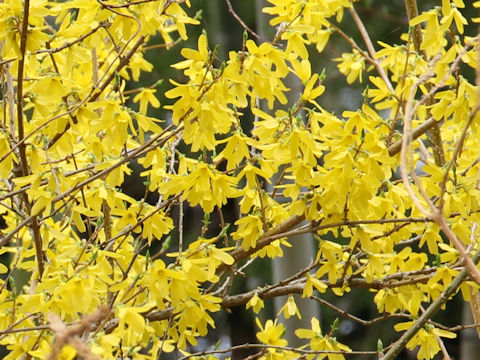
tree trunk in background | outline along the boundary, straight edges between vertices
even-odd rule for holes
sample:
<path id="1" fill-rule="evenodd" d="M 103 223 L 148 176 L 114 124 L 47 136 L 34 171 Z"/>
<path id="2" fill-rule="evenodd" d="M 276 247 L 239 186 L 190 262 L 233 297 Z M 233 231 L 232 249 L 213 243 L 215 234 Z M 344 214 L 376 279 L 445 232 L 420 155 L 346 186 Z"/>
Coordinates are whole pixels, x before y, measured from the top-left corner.
<path id="1" fill-rule="evenodd" d="M 313 242 L 313 238 L 311 234 L 305 234 L 288 238 L 294 247 L 285 249 L 283 258 L 277 258 L 273 260 L 273 279 L 274 283 L 279 281 L 298 272 L 315 257 L 315 251 Z M 310 320 L 313 317 L 319 318 L 320 314 L 319 306 L 315 301 L 304 299 L 299 295 L 294 297 L 299 310 L 302 315 L 302 320 L 296 317 L 292 317 L 288 319 L 284 319 L 283 322 L 287 328 L 285 338 L 287 339 L 290 346 L 298 346 L 302 343 L 294 333 L 295 329 L 302 328 L 311 328 Z M 275 298 L 275 308 L 277 312 L 285 303 L 287 299 L 285 296 L 281 298 Z"/>
<path id="2" fill-rule="evenodd" d="M 460 347 L 460 360 L 465 360 L 478 359 L 480 352 L 480 345 L 479 338 L 477 332 L 474 328 L 469 328 L 471 329 L 466 329 L 461 332 Z M 464 301 L 463 303 L 462 320 L 462 324 L 472 324 L 474 321 L 470 305 L 468 302 Z"/>
<path id="3" fill-rule="evenodd" d="M 293 246 L 292 248 L 284 248 L 284 256 L 281 258 L 277 258 L 272 261 L 272 267 L 273 282 L 277 283 L 282 280 L 297 273 L 301 270 L 315 258 L 315 253 L 314 240 L 312 234 L 304 234 L 288 238 Z M 295 336 L 294 331 L 299 328 L 311 328 L 310 320 L 313 317 L 319 318 L 320 312 L 318 304 L 313 301 L 301 298 L 301 296 L 294 296 L 298 308 L 303 318 L 292 317 L 288 319 L 282 319 L 286 329 L 285 338 L 288 342 L 288 346 L 300 346 L 302 343 L 299 338 Z M 256 0 L 256 32 L 264 39 L 271 39 L 276 34 L 268 34 L 263 30 L 267 28 L 268 21 L 268 17 L 262 12 L 262 8 L 267 4 L 264 0 Z M 285 82 L 285 85 L 294 91 L 289 92 L 289 107 L 297 100 L 302 90 L 302 85 L 298 78 L 294 76 L 289 76 Z M 285 296 L 280 298 L 275 298 L 274 303 L 275 312 L 278 312 L 288 299 Z M 276 182 L 275 175 L 272 181 L 272 185 L 267 184 L 266 190 L 270 193 L 272 190 L 271 186 Z"/>

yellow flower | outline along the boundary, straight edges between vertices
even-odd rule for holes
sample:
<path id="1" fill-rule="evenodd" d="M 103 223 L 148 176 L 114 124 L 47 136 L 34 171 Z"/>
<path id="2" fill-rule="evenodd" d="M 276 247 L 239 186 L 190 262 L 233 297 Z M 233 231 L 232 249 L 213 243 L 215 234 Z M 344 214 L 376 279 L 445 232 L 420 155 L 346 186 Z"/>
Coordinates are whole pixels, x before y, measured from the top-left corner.
<path id="1" fill-rule="evenodd" d="M 218 154 L 214 161 L 217 161 L 223 158 L 227 160 L 227 165 L 226 169 L 230 170 L 234 169 L 237 165 L 241 163 L 244 158 L 249 159 L 250 155 L 249 150 L 247 146 L 247 139 L 238 132 L 235 132 L 232 136 L 224 140 L 218 141 L 218 144 L 227 143 L 227 144 L 220 154 Z"/>
<path id="2" fill-rule="evenodd" d="M 222 206 L 227 202 L 227 198 L 237 197 L 238 193 L 235 186 L 237 182 L 236 178 L 223 174 L 207 164 L 201 163 L 196 166 L 189 175 L 171 175 L 169 182 L 165 183 L 160 191 L 167 196 L 177 194 L 182 190 L 184 193 L 184 197 L 189 201 L 192 206 L 199 204 L 205 212 L 210 213 L 215 206 Z"/>
<path id="3" fill-rule="evenodd" d="M 302 297 L 309 297 L 312 295 L 314 286 L 320 293 L 324 293 L 327 289 L 327 285 L 322 282 L 318 279 L 313 276 L 309 273 L 307 273 L 306 278 L 307 276 L 306 282 L 302 295 Z"/>
<path id="4" fill-rule="evenodd" d="M 148 104 L 149 106 L 149 103 L 152 107 L 157 108 L 160 106 L 160 103 L 154 94 L 157 91 L 154 89 L 146 89 L 144 88 L 135 96 L 133 100 L 135 103 L 140 102 L 140 113 L 146 116 Z"/>
<path id="5" fill-rule="evenodd" d="M 278 317 L 282 312 L 286 320 L 287 319 L 291 317 L 296 315 L 299 319 L 301 319 L 301 315 L 296 304 L 294 299 L 293 296 L 289 296 L 288 300 L 280 310 L 277 315 Z"/>
<path id="6" fill-rule="evenodd" d="M 246 306 L 246 309 L 252 308 L 255 313 L 257 314 L 264 306 L 263 300 L 259 297 L 257 293 L 255 293 L 255 294 L 248 302 Z"/>
<path id="7" fill-rule="evenodd" d="M 431 359 L 440 351 L 440 347 L 437 340 L 437 336 L 442 337 L 451 338 L 455 338 L 456 334 L 448 331 L 436 328 L 430 324 L 426 324 L 423 328 L 418 331 L 407 344 L 406 347 L 411 350 L 418 346 L 421 346 L 417 355 L 417 359 L 422 360 L 427 360 Z M 396 331 L 408 330 L 414 323 L 414 321 L 397 323 L 394 327 Z"/>
<path id="8" fill-rule="evenodd" d="M 277 325 L 275 319 L 274 323 L 270 318 L 265 324 L 265 327 L 262 326 L 258 318 L 256 318 L 256 323 L 258 327 L 262 330 L 256 334 L 258 340 L 267 345 L 284 346 L 288 344 L 287 340 L 281 338 L 285 331 L 285 327 L 281 324 Z"/>
<path id="9" fill-rule="evenodd" d="M 66 344 L 62 349 L 58 357 L 59 360 L 72 360 L 75 358 L 76 354 L 77 353 L 75 348 L 73 346 Z"/>
<path id="10" fill-rule="evenodd" d="M 364 59 L 358 51 L 355 50 L 351 53 L 344 53 L 341 58 L 334 59 L 335 61 L 339 61 L 338 67 L 340 71 L 347 77 L 347 83 L 350 84 L 354 82 L 358 78 L 362 82 L 362 73 L 365 67 Z"/>
<path id="11" fill-rule="evenodd" d="M 235 222 L 235 225 L 239 225 L 237 231 L 232 234 L 234 240 L 238 240 L 242 239 L 241 247 L 245 250 L 255 247 L 258 239 L 263 232 L 262 227 L 262 222 L 259 216 L 248 215 L 240 219 Z"/>
<path id="12" fill-rule="evenodd" d="M 347 346 L 338 342 L 335 338 L 327 335 L 322 335 L 320 325 L 318 319 L 312 317 L 311 322 L 312 329 L 297 329 L 295 332 L 296 336 L 302 339 L 310 339 L 310 346 L 311 350 L 316 351 L 332 351 L 337 352 L 341 351 L 348 352 L 352 350 Z M 318 355 L 317 359 L 322 359 L 327 358 L 330 360 L 345 360 L 344 355 L 336 353 L 331 353 L 327 354 L 322 354 Z M 311 355 L 306 357 L 308 359 L 312 359 L 316 356 Z"/>
<path id="13" fill-rule="evenodd" d="M 319 77 L 319 74 L 315 73 L 308 81 L 303 92 L 302 96 L 302 100 L 307 101 L 313 104 L 318 108 L 320 108 L 320 106 L 316 103 L 315 99 L 321 95 L 324 92 L 325 88 L 323 85 L 319 85 L 315 87 L 316 84 Z"/>

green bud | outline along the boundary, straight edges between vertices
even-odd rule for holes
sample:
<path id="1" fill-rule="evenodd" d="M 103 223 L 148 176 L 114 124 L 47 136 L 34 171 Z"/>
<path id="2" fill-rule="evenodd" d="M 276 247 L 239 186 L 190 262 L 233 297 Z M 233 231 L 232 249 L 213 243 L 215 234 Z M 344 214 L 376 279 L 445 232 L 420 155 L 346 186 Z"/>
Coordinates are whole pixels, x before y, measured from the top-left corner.
<path id="1" fill-rule="evenodd" d="M 168 235 L 163 242 L 162 247 L 162 251 L 166 251 L 170 246 L 172 238 L 172 236 L 170 235 Z"/>
<path id="2" fill-rule="evenodd" d="M 218 237 L 222 237 L 226 236 L 226 235 L 228 231 L 231 226 L 231 224 L 229 223 L 223 228 L 222 229 L 219 235 L 218 236 Z"/>

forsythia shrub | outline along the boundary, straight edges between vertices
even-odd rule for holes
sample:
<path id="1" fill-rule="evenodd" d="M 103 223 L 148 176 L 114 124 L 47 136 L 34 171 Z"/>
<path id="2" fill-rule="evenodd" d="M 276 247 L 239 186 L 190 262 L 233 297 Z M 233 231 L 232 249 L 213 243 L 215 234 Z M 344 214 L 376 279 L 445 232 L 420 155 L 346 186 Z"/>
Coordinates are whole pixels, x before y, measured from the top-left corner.
<path id="1" fill-rule="evenodd" d="M 398 44 L 372 43 L 350 0 L 270 0 L 264 9 L 277 33 L 273 39 L 261 39 L 245 31 L 242 48 L 231 52 L 223 62 L 209 46 L 206 33 L 199 35 L 194 49 L 184 47 L 179 51 L 185 60 L 172 65 L 186 81 L 171 81 L 168 122 L 148 115 L 149 108 L 160 108 L 155 85 L 138 88 L 139 74 L 152 72 L 152 64 L 145 59 L 146 51 L 178 51 L 190 28 L 200 23 L 190 12 L 190 0 L 77 0 L 61 2 L 42 0 L 4 0 L 0 5 L 1 76 L 0 149 L 0 205 L 5 225 L 1 232 L 1 254 L 11 254 L 8 266 L 0 264 L 0 343 L 9 351 L 5 359 L 156 359 L 177 349 L 188 359 L 190 346 L 216 326 L 211 314 L 239 305 L 260 313 L 266 298 L 297 293 L 316 301 L 328 290 L 346 298 L 354 286 L 372 291 L 379 315 L 398 319 L 395 330 L 406 331 L 401 340 L 384 349 L 370 349 L 373 355 L 390 360 L 404 348 L 418 348 L 418 359 L 431 359 L 441 348 L 441 337 L 454 338 L 457 334 L 429 320 L 458 291 L 471 303 L 480 281 L 478 268 L 480 139 L 478 88 L 468 70 L 478 71 L 478 37 L 465 36 L 465 28 L 478 20 L 464 17 L 462 0 L 443 0 L 441 6 L 418 14 L 414 0 L 406 1 L 409 25 Z M 309 269 L 278 284 L 267 284 L 243 294 L 232 293 L 230 285 L 250 258 L 282 256 L 292 234 L 314 233 L 319 249 Z M 259 359 L 329 358 L 342 359 L 356 351 L 321 329 L 319 319 L 311 319 L 311 329 L 295 329 L 305 347 L 291 347 L 283 337 L 285 326 L 275 319 L 258 323 L 257 344 L 244 346 L 257 348 Z M 368 83 L 361 108 L 336 115 L 318 104 L 326 75 L 313 72 L 308 53 L 323 52 L 332 32 L 338 32 L 353 48 L 334 60 L 348 83 Z M 168 235 L 174 231 L 174 207 L 199 205 L 206 215 L 221 210 L 231 198 L 238 203 L 240 216 L 232 227 L 222 222 L 217 236 L 207 238 L 208 221 L 194 242 L 172 246 Z M 156 205 L 123 194 L 121 187 L 134 159 L 144 168 L 141 174 L 150 192 L 160 196 Z M 366 51 L 337 26 L 346 11 L 351 14 L 366 45 Z M 294 104 L 287 104 L 292 92 L 285 84 L 287 76 L 294 76 L 304 85 Z M 286 317 L 301 315 L 291 295 L 281 311 Z M 22 286 L 13 281 L 19 269 L 31 274 L 27 284 Z M 244 128 L 246 114 L 254 114 L 253 130 Z M 348 241 L 339 243 L 326 236 L 331 232 Z M 214 360 L 215 350 L 202 355 Z M 158 241 L 157 252 L 149 252 Z M 273 191 L 264 190 L 269 181 Z"/>

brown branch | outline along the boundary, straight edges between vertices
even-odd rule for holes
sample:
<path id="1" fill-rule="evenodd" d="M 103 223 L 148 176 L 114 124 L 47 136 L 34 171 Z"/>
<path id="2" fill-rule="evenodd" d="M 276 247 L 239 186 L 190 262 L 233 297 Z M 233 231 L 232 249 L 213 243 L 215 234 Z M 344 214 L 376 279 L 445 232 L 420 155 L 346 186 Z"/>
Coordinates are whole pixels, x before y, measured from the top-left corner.
<path id="1" fill-rule="evenodd" d="M 330 26 L 344 39 L 348 42 L 351 47 L 359 52 L 371 65 L 375 66 L 376 61 L 370 57 L 370 55 L 357 44 L 353 39 L 337 26 L 335 24 L 331 23 L 330 22 Z"/>
<path id="2" fill-rule="evenodd" d="M 437 267 L 408 272 L 400 272 L 393 274 L 387 275 L 380 279 L 375 279 L 369 282 L 365 278 L 357 277 L 346 277 L 345 280 L 340 280 L 334 283 L 327 281 L 322 281 L 328 288 L 340 288 L 345 287 L 360 288 L 378 290 L 388 288 L 392 288 L 419 283 L 426 283 L 437 270 Z M 256 289 L 240 294 L 228 296 L 224 297 L 221 303 L 221 307 L 230 308 L 246 304 L 255 294 L 262 299 L 266 299 L 293 294 L 302 294 L 305 284 L 305 279 L 300 279 L 281 286 L 277 284 L 261 289 Z"/>
<path id="3" fill-rule="evenodd" d="M 50 54 L 54 53 L 59 52 L 76 44 L 84 40 L 93 34 L 101 28 L 107 28 L 111 26 L 111 23 L 107 22 L 101 22 L 100 24 L 85 34 L 71 42 L 67 42 L 60 46 L 55 48 L 44 49 L 40 49 L 35 52 L 36 54 L 45 53 L 50 53 Z"/>
<path id="4" fill-rule="evenodd" d="M 288 351 L 300 354 L 303 354 L 299 357 L 296 357 L 296 359 L 304 359 L 307 355 L 314 356 L 314 355 L 329 354 L 347 355 L 351 356 L 355 355 L 360 356 L 372 355 L 376 355 L 378 353 L 375 351 L 340 351 L 318 350 L 306 350 L 301 348 L 297 348 L 285 346 L 280 346 L 264 344 L 251 344 L 247 343 L 247 344 L 232 346 L 226 349 L 221 349 L 209 351 L 203 351 L 184 356 L 178 360 L 185 360 L 189 359 L 193 357 L 199 357 L 201 358 L 206 355 L 217 354 L 222 354 L 227 353 L 238 350 L 247 349 L 253 349 L 257 348 L 262 350 L 262 352 L 268 349 L 274 349 Z"/>
<path id="5" fill-rule="evenodd" d="M 416 0 L 406 0 L 404 1 L 408 19 L 409 23 L 411 21 L 410 20 L 418 16 L 418 10 Z M 421 48 L 422 38 L 422 34 L 420 24 L 417 24 L 414 28 L 413 34 L 413 38 L 414 46 L 417 52 L 421 53 L 420 46 Z M 425 55 L 424 51 L 422 55 Z"/>
<path id="6" fill-rule="evenodd" d="M 0 66 L 4 65 L 17 60 L 17 58 L 12 58 L 10 59 L 6 59 L 0 60 Z"/>
<path id="7" fill-rule="evenodd" d="M 9 334 L 16 333 L 20 333 L 32 331 L 36 331 L 49 329 L 51 327 L 48 325 L 39 325 L 37 326 L 28 327 L 13 329 L 9 328 L 0 332 L 0 336 L 3 336 Z"/>
<path id="8" fill-rule="evenodd" d="M 475 323 L 467 325 L 459 325 L 451 327 L 450 327 L 440 324 L 433 322 L 430 323 L 434 324 L 436 328 L 437 327 L 448 331 L 455 332 L 461 331 L 467 329 L 477 329 L 477 331 L 480 327 L 480 323 Z"/>
<path id="9" fill-rule="evenodd" d="M 180 37 L 174 41 L 167 43 L 158 44 L 150 45 L 142 45 L 142 49 L 143 51 L 147 51 L 155 49 L 172 48 L 184 40 Z M 123 92 L 126 93 L 127 91 Z"/>
<path id="10" fill-rule="evenodd" d="M 95 360 L 100 358 L 91 352 L 90 348 L 82 339 L 82 335 L 87 332 L 89 332 L 95 328 L 95 324 L 101 323 L 103 319 L 110 315 L 111 309 L 104 305 L 99 307 L 97 311 L 93 314 L 83 317 L 78 324 L 67 326 L 58 315 L 52 314 L 48 315 L 49 327 L 55 334 L 55 338 L 52 345 L 52 349 L 47 359 L 50 360 L 56 360 L 62 349 L 65 345 L 69 344 L 75 347 L 78 356 L 86 360 Z"/>
<path id="11" fill-rule="evenodd" d="M 109 4 L 102 2 L 101 1 L 101 5 L 105 8 L 110 9 L 116 8 L 114 9 L 123 8 L 124 8 L 132 6 L 137 5 L 158 1 L 159 0 L 137 0 L 139 1 L 135 1 L 123 4 Z M 173 1 L 167 1 L 171 3 Z"/>
<path id="12" fill-rule="evenodd" d="M 387 137 L 386 142 L 387 147 L 390 147 L 392 144 L 392 140 L 396 132 L 396 128 L 397 124 L 400 119 L 399 113 L 401 108 L 404 106 L 403 92 L 398 100 L 398 106 L 396 106 L 395 112 L 393 116 L 391 121 L 389 133 Z M 405 62 L 402 74 L 400 78 L 400 82 L 396 85 L 403 89 L 405 85 L 405 81 L 407 77 L 408 66 L 410 62 L 409 60 L 411 55 L 410 47 L 411 35 L 410 33 L 406 45 L 407 50 L 406 55 Z"/>
<path id="13" fill-rule="evenodd" d="M 346 311 L 337 307 L 323 299 L 317 296 L 313 295 L 309 297 L 318 302 L 339 314 L 339 315 L 343 316 L 360 324 L 366 327 L 388 319 L 395 318 L 406 318 L 410 319 L 411 315 L 407 314 L 398 313 L 394 314 L 390 314 L 384 313 L 384 315 L 378 317 L 371 320 L 364 320 L 358 317 L 353 315 Z"/>
<path id="14" fill-rule="evenodd" d="M 434 126 L 437 122 L 434 118 L 430 117 L 424 122 L 412 131 L 411 136 L 412 137 L 412 141 L 416 139 L 424 134 Z M 398 153 L 399 153 L 402 147 L 402 143 L 403 141 L 404 140 L 400 139 L 388 147 L 388 152 L 390 156 L 394 156 Z"/>
<path id="15" fill-rule="evenodd" d="M 266 214 L 264 201 L 263 197 L 264 193 L 264 189 L 262 187 L 257 175 L 255 173 L 255 179 L 258 191 L 259 200 L 260 202 L 261 216 L 263 231 L 264 233 L 268 231 L 268 224 Z"/>
<path id="16" fill-rule="evenodd" d="M 28 28 L 29 12 L 30 0 L 24 0 L 24 10 L 21 34 L 20 47 L 21 57 L 19 61 L 17 72 L 17 123 L 18 139 L 20 140 L 24 138 L 24 129 L 23 106 L 23 90 L 24 70 L 26 51 L 27 36 Z M 22 170 L 22 175 L 25 176 L 29 175 L 28 164 L 26 154 L 26 144 L 22 143 L 19 147 L 20 159 L 20 163 Z"/>
<path id="17" fill-rule="evenodd" d="M 373 48 L 373 44 L 370 50 L 372 55 L 362 49 L 355 41 L 336 25 L 330 23 L 330 26 L 343 38 L 349 43 L 352 48 L 356 50 L 372 65 L 376 68 L 377 72 L 385 83 L 390 91 L 391 91 L 391 95 L 395 97 L 395 92 L 393 87 L 386 73 L 377 60 L 373 56 L 375 55 L 375 51 Z M 368 48 L 368 43 L 372 44 L 368 34 L 356 12 L 352 12 L 352 17 L 356 15 L 355 20 L 356 20 L 357 26 L 364 37 L 364 41 L 366 42 Z"/>
<path id="18" fill-rule="evenodd" d="M 370 56 L 374 63 L 374 65 L 378 73 L 387 86 L 390 92 L 393 94 L 396 93 L 384 69 L 380 66 L 379 62 L 375 59 L 376 53 L 373 44 L 367 31 L 362 21 L 352 5 L 349 11 L 367 47 L 368 52 Z"/>
<path id="19" fill-rule="evenodd" d="M 238 15 L 234 10 L 230 0 L 225 0 L 228 8 L 228 10 L 232 15 L 245 30 L 257 39 L 259 40 L 262 38 L 261 37 L 247 26 L 244 22 Z"/>
<path id="20" fill-rule="evenodd" d="M 24 69 L 25 61 L 28 27 L 30 4 L 30 0 L 25 0 L 21 33 L 20 47 L 21 57 L 19 60 L 17 76 L 17 123 L 18 139 L 20 140 L 24 139 L 23 94 Z M 44 269 L 42 246 L 42 240 L 37 217 L 33 215 L 31 223 L 31 228 L 34 242 L 39 274 L 37 278 L 41 279 Z M 25 142 L 22 142 L 19 147 L 20 161 L 22 176 L 27 176 L 30 174 L 28 164 L 26 153 L 26 146 Z M 26 209 L 29 214 L 31 214 L 31 204 L 26 194 L 23 194 Z"/>
<path id="21" fill-rule="evenodd" d="M 308 224 L 299 228 L 294 229 L 272 235 L 267 239 L 271 242 L 280 238 L 309 233 L 313 233 L 317 231 L 323 230 L 336 227 L 349 226 L 353 226 L 369 224 L 391 224 L 400 223 L 404 224 L 413 223 L 418 223 L 433 222 L 432 218 L 424 217 L 414 217 L 410 218 L 396 218 L 392 219 L 354 220 L 346 220 L 339 222 L 315 226 Z M 459 216 L 461 213 L 456 212 L 451 214 L 451 216 Z"/>
<path id="22" fill-rule="evenodd" d="M 0 240 L 0 247 L 6 245 L 17 232 L 32 221 L 33 217 L 34 216 L 30 216 L 26 218 L 16 226 L 14 230 L 13 230 L 8 234 Z"/>

